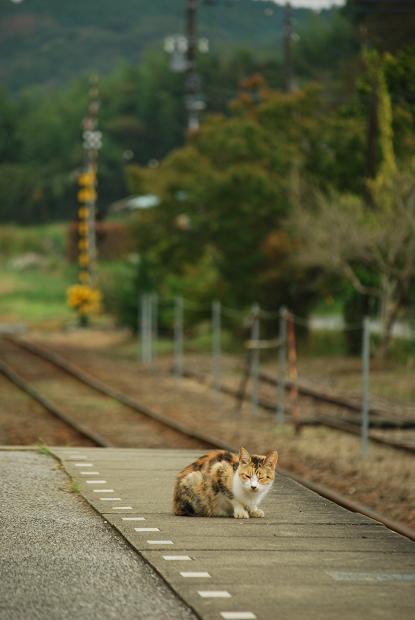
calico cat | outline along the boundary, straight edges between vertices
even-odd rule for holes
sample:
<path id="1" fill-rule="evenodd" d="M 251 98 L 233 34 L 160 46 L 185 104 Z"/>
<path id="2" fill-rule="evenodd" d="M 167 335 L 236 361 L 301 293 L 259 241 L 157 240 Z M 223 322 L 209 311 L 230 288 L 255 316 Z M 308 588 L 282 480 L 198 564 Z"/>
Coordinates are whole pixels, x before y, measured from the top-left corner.
<path id="1" fill-rule="evenodd" d="M 213 516 L 241 518 L 264 517 L 264 512 L 257 507 L 269 491 L 274 480 L 278 456 L 277 451 L 270 451 L 265 456 L 251 455 L 245 448 L 241 447 L 238 455 L 224 450 L 216 450 L 209 452 L 181 471 L 177 476 L 173 501 L 173 510 L 176 515 L 187 516 Z"/>

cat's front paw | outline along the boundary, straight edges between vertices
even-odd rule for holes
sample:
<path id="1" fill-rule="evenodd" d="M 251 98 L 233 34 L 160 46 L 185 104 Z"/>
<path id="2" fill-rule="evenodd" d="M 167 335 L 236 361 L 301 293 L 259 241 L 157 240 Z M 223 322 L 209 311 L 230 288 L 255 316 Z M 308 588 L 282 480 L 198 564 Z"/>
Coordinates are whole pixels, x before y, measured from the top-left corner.
<path id="1" fill-rule="evenodd" d="M 249 513 L 242 507 L 235 507 L 234 510 L 234 518 L 241 519 L 245 519 L 249 518 Z"/>
<path id="2" fill-rule="evenodd" d="M 255 508 L 249 511 L 250 517 L 255 518 L 263 518 L 265 515 L 264 511 L 258 508 Z"/>

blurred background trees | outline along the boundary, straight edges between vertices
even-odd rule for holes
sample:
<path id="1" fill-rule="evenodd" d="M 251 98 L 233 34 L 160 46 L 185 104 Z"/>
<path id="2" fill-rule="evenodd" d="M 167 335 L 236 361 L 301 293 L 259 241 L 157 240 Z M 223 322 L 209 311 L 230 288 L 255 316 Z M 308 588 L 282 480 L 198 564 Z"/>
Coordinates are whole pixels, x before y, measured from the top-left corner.
<path id="1" fill-rule="evenodd" d="M 329 299 L 336 299 L 335 309 L 356 324 L 366 312 L 383 312 L 386 327 L 384 349 L 395 319 L 409 315 L 415 283 L 409 264 L 413 245 L 412 204 L 413 155 L 415 144 L 415 22 L 415 7 L 402 0 L 348 0 L 345 7 L 316 13 L 305 9 L 293 10 L 295 89 L 285 93 L 285 71 L 282 43 L 283 8 L 270 3 L 242 0 L 234 7 L 200 5 L 200 35 L 210 37 L 211 53 L 199 55 L 198 66 L 207 105 L 199 132 L 186 134 L 185 77 L 171 70 L 169 57 L 162 49 L 164 36 L 183 30 L 183 4 L 158 0 L 151 3 L 129 0 L 115 10 L 112 2 L 91 0 L 64 8 L 44 0 L 25 5 L 2 4 L 3 31 L 0 47 L 6 62 L 1 73 L 5 87 L 0 93 L 0 222 L 25 225 L 72 220 L 76 211 L 76 178 L 82 162 L 81 123 L 87 104 L 87 72 L 100 70 L 100 128 L 104 134 L 99 166 L 99 219 L 116 220 L 128 230 L 128 251 L 135 256 L 121 268 L 123 284 L 116 290 L 108 279 L 107 302 L 124 323 L 136 324 L 137 287 L 170 295 L 185 293 L 202 303 L 216 296 L 230 305 L 245 307 L 254 301 L 274 309 L 285 303 L 303 317 Z M 125 209 L 128 196 L 157 195 L 158 206 L 131 212 Z"/>

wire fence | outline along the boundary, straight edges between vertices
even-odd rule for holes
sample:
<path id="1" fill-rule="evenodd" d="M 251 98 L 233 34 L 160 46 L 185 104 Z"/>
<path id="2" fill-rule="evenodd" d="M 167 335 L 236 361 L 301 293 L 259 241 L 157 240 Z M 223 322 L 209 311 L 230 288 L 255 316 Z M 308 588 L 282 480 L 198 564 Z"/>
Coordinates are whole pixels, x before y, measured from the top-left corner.
<path id="1" fill-rule="evenodd" d="M 315 318 L 307 319 L 296 315 L 283 307 L 275 311 L 266 310 L 254 303 L 247 312 L 222 305 L 218 299 L 204 305 L 179 296 L 172 299 L 161 299 L 155 294 L 140 295 L 138 318 L 138 355 L 143 365 L 154 370 L 157 368 L 157 355 L 162 343 L 173 358 L 173 374 L 178 379 L 191 374 L 196 375 L 197 362 L 191 357 L 195 350 L 204 353 L 203 373 L 208 376 L 215 398 L 219 398 L 221 392 L 231 393 L 229 378 L 236 380 L 238 386 L 232 390 L 239 407 L 244 400 L 250 400 L 251 415 L 256 417 L 260 406 L 272 409 L 276 424 L 281 425 L 290 421 L 298 433 L 305 422 L 299 408 L 299 369 L 298 356 L 304 362 L 307 352 L 298 341 L 297 333 L 306 330 L 311 334 L 319 330 L 335 338 L 354 331 L 360 339 L 360 362 L 354 363 L 355 375 L 359 376 L 360 437 L 362 454 L 367 456 L 370 427 L 371 404 L 369 391 L 371 364 L 371 349 L 376 331 L 376 323 L 367 317 L 360 323 L 346 325 L 330 320 L 317 322 Z M 263 380 L 273 387 L 273 394 L 265 403 L 261 395 Z M 237 371 L 229 365 L 229 358 L 236 362 Z M 185 351 L 190 367 L 185 366 Z M 261 363 L 268 371 L 261 370 Z M 331 348 L 326 346 L 325 352 Z"/>

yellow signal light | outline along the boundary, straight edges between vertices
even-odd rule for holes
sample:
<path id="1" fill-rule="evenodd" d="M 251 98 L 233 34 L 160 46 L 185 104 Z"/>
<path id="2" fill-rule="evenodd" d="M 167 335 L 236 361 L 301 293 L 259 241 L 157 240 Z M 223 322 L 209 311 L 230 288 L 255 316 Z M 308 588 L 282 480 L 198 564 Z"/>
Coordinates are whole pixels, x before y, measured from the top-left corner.
<path id="1" fill-rule="evenodd" d="M 79 264 L 84 267 L 88 266 L 89 264 L 89 257 L 87 253 L 81 253 L 79 256 Z"/>
<path id="2" fill-rule="evenodd" d="M 80 222 L 78 226 L 78 230 L 79 234 L 83 236 L 87 234 L 88 232 L 88 224 L 85 222 Z"/>
<path id="3" fill-rule="evenodd" d="M 84 189 L 79 190 L 78 194 L 77 194 L 79 202 L 93 202 L 96 200 L 97 196 L 95 189 L 88 187 L 82 188 Z"/>
<path id="4" fill-rule="evenodd" d="M 86 172 L 80 174 L 78 180 L 79 185 L 85 187 L 91 186 L 95 184 L 95 179 L 96 181 L 95 174 L 92 172 Z"/>

